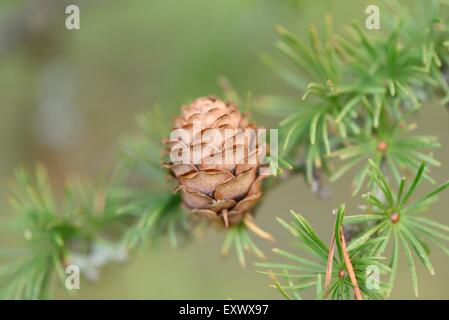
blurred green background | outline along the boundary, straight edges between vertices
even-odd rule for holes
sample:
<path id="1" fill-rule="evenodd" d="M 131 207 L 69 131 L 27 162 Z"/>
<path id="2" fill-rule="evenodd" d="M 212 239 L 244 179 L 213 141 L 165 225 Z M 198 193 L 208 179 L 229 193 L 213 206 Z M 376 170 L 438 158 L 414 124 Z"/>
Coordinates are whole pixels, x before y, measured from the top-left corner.
<path id="1" fill-rule="evenodd" d="M 169 117 L 177 112 L 180 105 L 197 96 L 222 93 L 216 81 L 219 75 L 227 76 L 239 92 L 245 94 L 250 90 L 254 96 L 265 94 L 298 94 L 279 80 L 259 59 L 260 52 L 272 52 L 276 35 L 273 29 L 278 23 L 304 36 L 311 22 L 321 28 L 325 13 L 333 14 L 337 31 L 353 20 L 363 21 L 366 5 L 377 1 L 343 0 L 335 1 L 303 0 L 278 1 L 272 0 L 230 0 L 222 1 L 200 0 L 135 0 L 131 1 L 109 0 L 81 1 L 39 0 L 17 1 L 0 0 L 0 223 L 3 227 L 13 214 L 8 204 L 8 185 L 14 169 L 21 164 L 31 168 L 38 161 L 48 166 L 55 189 L 59 189 L 64 178 L 76 174 L 86 177 L 95 177 L 107 173 L 119 157 L 118 141 L 121 136 L 134 131 L 134 116 L 158 103 Z M 218 256 L 224 234 L 211 230 L 201 238 L 185 247 L 176 250 L 164 243 L 158 249 L 139 253 L 124 264 L 113 264 L 104 268 L 99 280 L 94 283 L 83 280 L 79 291 L 72 297 L 61 288 L 56 288 L 56 298 L 203 299 L 276 299 L 281 297 L 276 290 L 268 287 L 269 278 L 256 273 L 251 263 L 243 270 L 233 255 L 224 261 Z M 313 195 L 300 177 L 290 181 L 267 196 L 258 214 L 258 225 L 274 234 L 280 247 L 286 248 L 291 239 L 274 220 L 276 216 L 288 218 L 288 209 L 294 209 L 304 214 L 325 238 L 329 238 L 333 220 L 330 210 L 345 201 L 352 211 L 361 203 L 360 198 L 350 198 L 350 176 L 332 185 L 332 197 L 324 202 Z M 443 146 L 434 155 L 447 166 L 432 169 L 432 174 L 439 184 L 449 177 L 449 113 L 436 103 L 429 103 L 418 116 L 418 133 L 438 135 Z M 448 257 L 436 249 L 431 256 L 438 274 L 432 277 L 419 265 L 421 298 L 449 299 Z M 414 298 L 406 263 L 401 263 L 393 298 Z M 81 11 L 81 30 L 65 30 L 65 8 L 66 4 L 78 4 Z M 428 214 L 449 225 L 449 197 L 446 193 Z M 21 242 L 23 236 L 1 230 L 0 245 L 11 246 Z M 258 241 L 265 252 L 269 252 L 271 244 Z"/>

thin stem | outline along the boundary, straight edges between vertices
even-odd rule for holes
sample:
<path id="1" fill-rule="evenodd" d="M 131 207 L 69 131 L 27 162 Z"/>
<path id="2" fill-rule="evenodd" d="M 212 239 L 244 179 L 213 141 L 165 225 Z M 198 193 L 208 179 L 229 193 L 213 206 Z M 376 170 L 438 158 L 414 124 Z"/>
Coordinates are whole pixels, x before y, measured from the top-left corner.
<path id="1" fill-rule="evenodd" d="M 350 258 L 348 253 L 346 244 L 342 227 L 340 227 L 340 240 L 343 253 L 343 255 L 345 263 L 351 282 L 354 288 L 354 293 L 356 300 L 363 300 L 363 298 L 360 290 Z"/>
<path id="2" fill-rule="evenodd" d="M 275 242 L 275 240 L 273 236 L 269 233 L 263 230 L 255 224 L 254 218 L 249 214 L 246 214 L 243 220 L 244 225 L 251 231 L 263 239 L 273 242 Z"/>

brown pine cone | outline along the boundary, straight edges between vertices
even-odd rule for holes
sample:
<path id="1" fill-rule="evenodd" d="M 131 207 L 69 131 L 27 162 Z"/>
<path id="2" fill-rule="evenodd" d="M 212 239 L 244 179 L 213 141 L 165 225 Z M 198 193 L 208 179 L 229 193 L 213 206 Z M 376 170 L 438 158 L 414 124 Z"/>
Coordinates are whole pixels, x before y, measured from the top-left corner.
<path id="1" fill-rule="evenodd" d="M 261 183 L 265 175 L 261 174 L 262 163 L 260 155 L 265 156 L 266 143 L 259 146 L 257 136 L 257 127 L 249 122 L 245 115 L 241 114 L 233 103 L 226 103 L 215 97 L 200 97 L 190 104 L 182 106 L 182 115 L 175 119 L 175 129 L 182 133 L 182 138 L 177 134 L 172 134 L 168 142 L 170 154 L 170 160 L 167 166 L 179 184 L 176 190 L 181 193 L 184 204 L 195 214 L 227 226 L 240 222 L 245 215 L 249 214 L 261 197 L 262 193 Z M 244 136 L 243 132 L 251 132 L 256 134 Z M 233 158 L 229 162 L 229 155 Z M 219 136 L 214 140 L 210 138 Z"/>

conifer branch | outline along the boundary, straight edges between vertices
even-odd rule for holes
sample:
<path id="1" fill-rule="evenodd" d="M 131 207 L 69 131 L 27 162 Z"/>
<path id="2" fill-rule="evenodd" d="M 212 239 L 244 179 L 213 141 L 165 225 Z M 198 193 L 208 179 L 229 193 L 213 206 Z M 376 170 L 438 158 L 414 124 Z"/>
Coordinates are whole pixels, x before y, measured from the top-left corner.
<path id="1" fill-rule="evenodd" d="M 178 175 L 168 158 L 170 124 L 158 106 L 136 119 L 141 133 L 123 139 L 123 158 L 117 166 L 122 174 L 104 185 L 68 181 L 61 201 L 57 201 L 45 170 L 39 166 L 34 175 L 24 170 L 17 170 L 11 203 L 17 215 L 15 221 L 24 238 L 24 248 L 4 257 L 8 260 L 0 265 L 0 298 L 41 299 L 50 297 L 53 278 L 63 285 L 65 280 L 64 268 L 69 264 L 84 261 L 82 271 L 88 279 L 97 274 L 99 268 L 88 261 L 99 252 L 106 255 L 105 262 L 122 261 L 135 249 L 167 238 L 174 246 L 194 235 L 203 225 L 197 216 L 206 216 L 214 223 L 224 224 L 226 235 L 221 254 L 226 255 L 234 248 L 241 266 L 246 265 L 245 251 L 250 251 L 260 258 L 266 257 L 249 235 L 251 231 L 266 240 L 274 241 L 271 234 L 259 228 L 253 220 L 257 200 L 270 189 L 297 174 L 303 175 L 313 191 L 322 191 L 322 176 L 327 176 L 332 183 L 357 168 L 353 181 L 353 196 L 366 189 L 362 197 L 366 204 L 358 215 L 345 216 L 345 205 L 338 207 L 331 243 L 329 247 L 301 214 L 291 211 L 292 222 L 278 221 L 295 239 L 307 257 L 275 248 L 274 252 L 290 263 L 258 263 L 259 272 L 268 275 L 282 295 L 289 299 L 299 299 L 305 289 L 315 290 L 317 299 L 382 299 L 388 297 L 395 283 L 401 250 L 405 254 L 415 292 L 418 296 L 418 278 L 415 262 L 416 258 L 431 274 L 435 273 L 429 254 L 429 245 L 434 245 L 449 254 L 449 227 L 419 213 L 425 211 L 449 185 L 449 180 L 418 199 L 414 196 L 424 180 L 433 183 L 429 167 L 442 165 L 433 155 L 432 150 L 441 147 L 437 137 L 414 134 L 416 112 L 430 107 L 425 103 L 436 97 L 442 105 L 449 105 L 449 28 L 446 1 L 431 0 L 429 5 L 421 0 L 422 10 L 417 13 L 396 1 L 386 3 L 386 28 L 383 32 L 369 33 L 353 22 L 349 34 L 334 34 L 330 15 L 326 20 L 326 32 L 322 38 L 314 26 L 309 28 L 307 41 L 283 27 L 276 27 L 279 38 L 276 47 L 285 62 L 281 62 L 264 53 L 262 60 L 299 93 L 294 97 L 266 95 L 247 102 L 242 110 L 257 112 L 279 120 L 281 152 L 279 156 L 270 155 L 269 163 L 279 162 L 275 175 L 260 182 L 256 174 L 250 177 L 252 192 L 236 179 L 238 170 L 214 169 L 223 185 L 231 180 L 234 184 L 225 191 L 239 193 L 230 197 L 214 198 L 218 184 L 193 178 L 200 172 L 207 176 L 208 171 L 193 165 Z M 190 113 L 197 112 L 229 126 L 249 121 L 250 115 L 239 111 L 234 104 L 243 105 L 243 101 L 228 80 L 220 78 L 220 83 L 231 102 L 227 104 L 214 97 L 200 98 L 183 110 L 175 125 L 182 127 L 191 124 Z M 366 286 L 368 265 L 377 267 L 382 274 L 388 274 L 388 281 L 373 289 Z M 357 231 L 345 238 L 344 231 L 352 225 Z M 209 114 L 201 108 L 215 104 L 215 111 Z M 383 256 L 392 248 L 387 265 L 383 264 Z M 320 282 L 324 276 L 324 291 Z M 405 176 L 413 177 L 410 183 Z"/>

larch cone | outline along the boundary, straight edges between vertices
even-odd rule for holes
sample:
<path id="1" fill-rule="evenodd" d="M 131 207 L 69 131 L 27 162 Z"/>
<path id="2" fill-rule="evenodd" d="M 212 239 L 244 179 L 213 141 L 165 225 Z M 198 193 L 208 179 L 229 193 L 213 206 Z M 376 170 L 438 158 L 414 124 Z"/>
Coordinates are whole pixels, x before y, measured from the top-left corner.
<path id="1" fill-rule="evenodd" d="M 175 191 L 180 192 L 185 206 L 194 214 L 225 226 L 236 224 L 250 214 L 262 196 L 262 180 L 267 176 L 261 173 L 261 169 L 266 167 L 261 160 L 265 156 L 267 148 L 265 143 L 259 143 L 257 136 L 257 127 L 249 121 L 247 117 L 239 111 L 234 103 L 230 102 L 226 103 L 213 96 L 197 98 L 191 103 L 182 107 L 182 113 L 174 120 L 174 129 L 167 143 L 170 154 L 170 161 L 166 164 L 178 185 Z"/>

